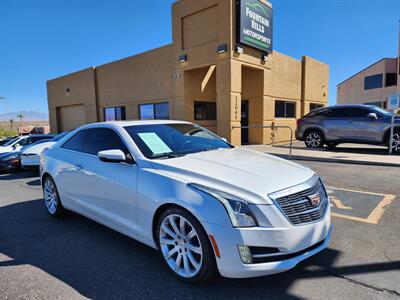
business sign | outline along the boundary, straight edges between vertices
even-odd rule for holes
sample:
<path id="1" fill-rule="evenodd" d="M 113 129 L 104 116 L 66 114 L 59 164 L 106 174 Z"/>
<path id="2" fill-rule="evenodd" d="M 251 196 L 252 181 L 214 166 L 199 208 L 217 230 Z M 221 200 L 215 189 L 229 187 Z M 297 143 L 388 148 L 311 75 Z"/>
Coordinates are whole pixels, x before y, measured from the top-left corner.
<path id="1" fill-rule="evenodd" d="M 390 111 L 394 111 L 398 109 L 400 106 L 400 94 L 393 94 L 389 96 L 388 101 L 388 108 Z"/>
<path id="2" fill-rule="evenodd" d="M 272 52 L 272 8 L 259 0 L 237 0 L 237 40 L 239 44 L 243 44 L 255 48 L 264 52 Z"/>

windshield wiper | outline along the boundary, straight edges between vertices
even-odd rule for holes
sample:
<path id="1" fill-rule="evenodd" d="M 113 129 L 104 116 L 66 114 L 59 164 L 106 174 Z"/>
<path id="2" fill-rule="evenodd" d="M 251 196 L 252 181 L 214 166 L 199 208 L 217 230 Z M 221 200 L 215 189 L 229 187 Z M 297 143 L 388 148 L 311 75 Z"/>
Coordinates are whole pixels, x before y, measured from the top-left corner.
<path id="1" fill-rule="evenodd" d="M 181 154 L 173 152 L 168 152 L 170 153 L 165 153 L 159 154 L 155 156 L 151 157 L 154 159 L 162 159 L 175 158 L 185 156 L 185 154 Z"/>

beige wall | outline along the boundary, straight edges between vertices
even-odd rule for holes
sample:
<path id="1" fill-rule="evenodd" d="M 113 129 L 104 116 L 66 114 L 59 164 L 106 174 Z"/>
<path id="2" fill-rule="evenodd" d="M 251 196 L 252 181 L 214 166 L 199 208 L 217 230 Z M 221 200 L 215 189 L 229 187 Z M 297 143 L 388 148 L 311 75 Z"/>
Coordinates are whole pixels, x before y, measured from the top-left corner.
<path id="1" fill-rule="evenodd" d="M 383 59 L 363 70 L 347 80 L 338 85 L 337 90 L 337 104 L 363 104 L 369 102 L 386 101 L 388 96 L 393 93 L 399 88 L 395 86 L 385 87 L 385 73 L 395 73 L 397 68 L 397 59 Z M 383 73 L 383 88 L 364 90 L 364 77 Z"/>
<path id="2" fill-rule="evenodd" d="M 81 103 L 85 104 L 86 122 L 103 121 L 103 107 L 125 105 L 127 119 L 135 119 L 139 117 L 138 104 L 149 102 L 170 102 L 170 118 L 194 121 L 194 111 L 193 102 L 197 100 L 217 102 L 217 121 L 196 121 L 236 144 L 241 143 L 241 130 L 232 128 L 241 124 L 241 99 L 249 100 L 250 125 L 287 125 L 295 129 L 296 119 L 276 119 L 275 114 L 275 100 L 287 100 L 296 102 L 296 118 L 301 117 L 309 102 L 327 103 L 327 94 L 329 71 L 328 66 L 314 59 L 307 57 L 297 60 L 275 51 L 269 54 L 266 62 L 261 59 L 261 52 L 243 45 L 243 53 L 239 54 L 234 51 L 236 41 L 235 18 L 236 0 L 180 0 L 172 5 L 173 44 L 157 49 L 53 80 L 48 82 L 49 107 L 53 131 L 57 131 L 56 122 L 55 107 Z M 289 131 L 285 129 L 274 133 L 269 129 L 250 129 L 249 136 L 251 143 L 269 143 L 273 140 L 284 141 L 290 138 Z M 66 85 L 74 85 L 74 96 L 66 95 L 64 91 Z M 227 44 L 227 53 L 217 54 L 217 47 L 222 44 Z M 182 63 L 178 62 L 178 57 L 186 53 L 188 60 Z"/>
<path id="3" fill-rule="evenodd" d="M 50 127 L 52 132 L 58 132 L 57 115 L 57 110 L 63 107 L 83 104 L 85 113 L 85 122 L 87 123 L 96 122 L 98 119 L 96 109 L 97 105 L 96 102 L 96 98 L 94 74 L 94 68 L 89 68 L 81 71 L 48 81 L 47 84 L 48 104 L 50 121 Z"/>

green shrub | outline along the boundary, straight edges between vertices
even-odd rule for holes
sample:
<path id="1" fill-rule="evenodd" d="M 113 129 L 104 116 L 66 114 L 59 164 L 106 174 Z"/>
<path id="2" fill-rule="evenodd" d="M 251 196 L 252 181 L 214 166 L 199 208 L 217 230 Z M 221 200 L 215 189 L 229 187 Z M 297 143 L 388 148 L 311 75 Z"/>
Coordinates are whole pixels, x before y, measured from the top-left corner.
<path id="1" fill-rule="evenodd" d="M 0 139 L 2 139 L 9 136 L 13 136 L 17 135 L 17 131 L 13 130 L 6 129 L 2 128 L 0 128 Z"/>

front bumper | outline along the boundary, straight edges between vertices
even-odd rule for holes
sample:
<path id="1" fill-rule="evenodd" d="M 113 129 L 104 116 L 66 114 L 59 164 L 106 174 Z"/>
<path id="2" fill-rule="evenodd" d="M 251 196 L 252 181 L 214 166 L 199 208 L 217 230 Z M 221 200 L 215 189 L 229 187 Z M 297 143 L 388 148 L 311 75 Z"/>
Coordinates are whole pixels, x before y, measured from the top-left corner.
<path id="1" fill-rule="evenodd" d="M 20 160 L 11 160 L 13 161 L 1 162 L 0 163 L 0 171 L 7 171 L 16 169 L 20 168 Z"/>
<path id="2" fill-rule="evenodd" d="M 40 157 L 37 155 L 33 155 L 25 156 L 27 155 L 22 155 L 21 158 L 21 166 L 24 167 L 39 167 L 40 163 Z"/>
<path id="3" fill-rule="evenodd" d="M 248 228 L 235 228 L 207 223 L 202 223 L 208 233 L 214 236 L 220 252 L 220 258 L 216 258 L 218 268 L 221 275 L 230 278 L 243 278 L 269 275 L 286 271 L 294 267 L 300 262 L 327 248 L 330 240 L 332 229 L 330 219 L 330 208 L 329 205 L 323 219 L 317 222 L 299 226 L 292 225 L 278 228 L 266 228 L 262 227 Z M 276 253 L 276 260 L 267 262 L 244 264 L 239 254 L 238 245 L 257 247 L 271 247 L 279 249 L 279 253 Z M 268 209 L 275 209 L 274 206 L 269 206 Z M 273 259 L 274 254 L 269 257 Z"/>

